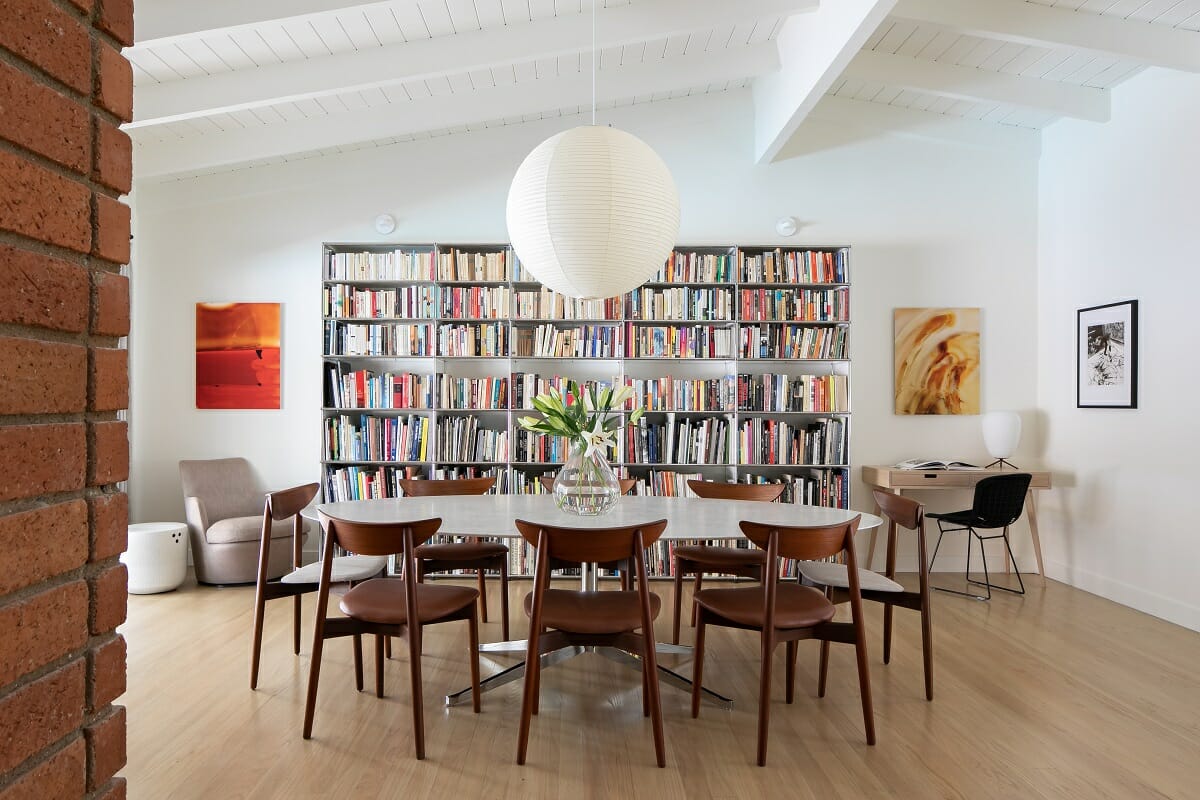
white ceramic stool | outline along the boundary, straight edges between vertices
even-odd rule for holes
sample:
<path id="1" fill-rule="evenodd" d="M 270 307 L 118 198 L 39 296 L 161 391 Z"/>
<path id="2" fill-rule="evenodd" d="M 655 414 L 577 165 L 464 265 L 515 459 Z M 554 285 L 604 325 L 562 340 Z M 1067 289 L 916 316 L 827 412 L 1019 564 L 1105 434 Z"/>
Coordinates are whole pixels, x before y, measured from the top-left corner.
<path id="1" fill-rule="evenodd" d="M 128 567 L 128 591 L 132 594 L 147 594 L 171 591 L 179 587 L 186 577 L 187 563 L 187 527 L 184 523 L 162 522 L 129 524 L 128 529 L 128 550 L 120 555 L 120 561 Z"/>

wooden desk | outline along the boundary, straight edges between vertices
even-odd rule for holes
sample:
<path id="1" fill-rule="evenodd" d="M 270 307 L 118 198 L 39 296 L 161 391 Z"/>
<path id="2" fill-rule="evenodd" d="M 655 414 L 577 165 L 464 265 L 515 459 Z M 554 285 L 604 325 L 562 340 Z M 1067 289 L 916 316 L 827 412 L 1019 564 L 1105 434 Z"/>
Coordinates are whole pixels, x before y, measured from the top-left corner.
<path id="1" fill-rule="evenodd" d="M 1025 505 L 1039 573 L 1044 580 L 1044 568 L 1037 519 L 1034 490 L 1051 489 L 1051 473 L 1047 471 L 983 469 L 961 470 L 908 470 L 885 466 L 863 466 L 862 479 L 869 486 L 900 495 L 905 490 L 972 489 L 980 479 L 999 474 L 1010 474 L 1017 472 L 1030 474 L 1032 478 Z M 868 569 L 872 563 L 876 544 L 877 529 L 872 528 L 867 561 Z M 876 503 L 875 514 L 881 511 Z"/>

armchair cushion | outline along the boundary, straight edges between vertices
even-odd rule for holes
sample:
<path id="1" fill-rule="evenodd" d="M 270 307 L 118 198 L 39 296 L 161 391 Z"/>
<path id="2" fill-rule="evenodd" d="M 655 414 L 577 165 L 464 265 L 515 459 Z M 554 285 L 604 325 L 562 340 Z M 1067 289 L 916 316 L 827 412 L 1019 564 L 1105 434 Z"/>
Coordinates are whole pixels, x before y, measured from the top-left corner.
<path id="1" fill-rule="evenodd" d="M 206 542 L 214 544 L 223 543 L 259 542 L 264 517 L 260 514 L 253 516 L 242 516 L 223 519 L 211 525 L 205 533 Z M 271 533 L 271 539 L 290 538 L 294 526 L 289 519 L 273 523 Z"/>

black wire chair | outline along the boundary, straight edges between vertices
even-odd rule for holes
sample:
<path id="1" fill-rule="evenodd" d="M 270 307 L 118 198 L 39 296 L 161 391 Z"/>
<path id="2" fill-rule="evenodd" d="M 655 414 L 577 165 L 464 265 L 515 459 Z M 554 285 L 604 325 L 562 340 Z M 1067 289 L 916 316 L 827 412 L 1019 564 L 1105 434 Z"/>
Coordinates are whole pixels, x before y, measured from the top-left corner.
<path id="1" fill-rule="evenodd" d="M 994 589 L 1024 595 L 1025 589 L 1008 537 L 1008 527 L 1021 516 L 1032 476 L 1026 472 L 986 477 L 975 485 L 972 509 L 945 513 L 926 512 L 925 518 L 938 520 L 939 536 L 930 565 L 931 573 L 944 534 L 948 532 L 967 531 L 979 540 L 984 573 L 984 582 L 970 578 L 971 554 L 971 543 L 969 538 L 965 577 L 968 583 L 986 587 L 986 595 L 935 586 L 937 590 L 966 596 L 981 600 L 990 600 Z M 984 546 L 985 541 L 1002 537 L 1020 588 L 1015 589 L 991 583 Z M 980 535 L 979 530 L 1001 529 L 1002 533 L 989 536 Z"/>

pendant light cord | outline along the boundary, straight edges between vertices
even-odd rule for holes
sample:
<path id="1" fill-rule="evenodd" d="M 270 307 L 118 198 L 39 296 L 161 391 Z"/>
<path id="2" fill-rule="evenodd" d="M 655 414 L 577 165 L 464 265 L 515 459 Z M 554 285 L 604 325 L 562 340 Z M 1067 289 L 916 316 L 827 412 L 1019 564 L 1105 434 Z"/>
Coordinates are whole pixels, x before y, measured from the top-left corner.
<path id="1" fill-rule="evenodd" d="M 592 53 L 591 51 L 592 65 L 592 125 L 595 126 L 596 122 L 596 76 L 597 66 L 596 43 L 596 7 L 598 0 L 592 0 L 591 6 L 592 16 Z"/>

